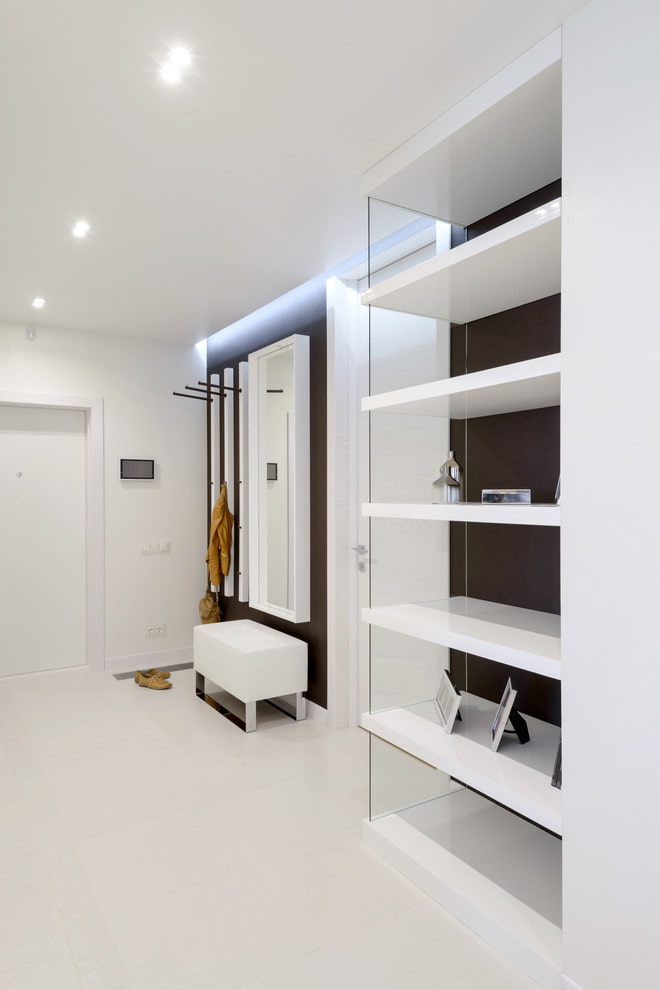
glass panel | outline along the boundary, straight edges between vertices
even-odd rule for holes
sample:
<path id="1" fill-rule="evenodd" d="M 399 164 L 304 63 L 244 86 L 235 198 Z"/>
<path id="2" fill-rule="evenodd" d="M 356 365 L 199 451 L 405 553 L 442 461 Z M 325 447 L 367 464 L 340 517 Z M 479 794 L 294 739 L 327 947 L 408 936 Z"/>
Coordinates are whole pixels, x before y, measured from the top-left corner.
<path id="1" fill-rule="evenodd" d="M 393 814 L 529 906 L 557 926 L 561 926 L 561 840 L 500 806 L 445 774 L 373 735 L 370 746 L 370 819 L 374 819 Z"/>
<path id="2" fill-rule="evenodd" d="M 448 555 L 450 524 L 428 520 L 375 518 L 371 520 L 371 607 L 375 608 L 412 602 L 417 603 L 447 598 L 449 594 L 449 559 Z"/>
<path id="3" fill-rule="evenodd" d="M 447 321 L 413 314 L 372 307 L 370 311 L 370 394 L 376 394 L 449 377 L 449 325 Z M 372 287 L 449 249 L 451 229 L 449 225 L 376 200 L 370 200 L 370 266 L 369 283 Z"/>
<path id="4" fill-rule="evenodd" d="M 371 630 L 371 711 L 376 712 L 392 708 L 413 706 L 421 704 L 434 706 L 433 701 L 439 689 L 442 670 L 449 667 L 449 650 L 445 647 L 374 625 Z"/>
<path id="5" fill-rule="evenodd" d="M 371 820 L 434 800 L 463 789 L 463 785 L 453 780 L 446 774 L 415 758 L 394 746 L 373 735 L 370 738 L 370 816 Z"/>

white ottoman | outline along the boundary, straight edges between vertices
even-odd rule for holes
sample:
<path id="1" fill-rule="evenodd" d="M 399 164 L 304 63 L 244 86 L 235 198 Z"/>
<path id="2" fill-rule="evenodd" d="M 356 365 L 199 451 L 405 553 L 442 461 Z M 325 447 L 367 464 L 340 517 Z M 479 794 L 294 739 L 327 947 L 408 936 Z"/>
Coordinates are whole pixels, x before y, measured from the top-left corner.
<path id="1" fill-rule="evenodd" d="M 288 695 L 296 696 L 295 719 L 305 719 L 305 700 L 302 694 L 307 688 L 307 643 L 252 620 L 237 620 L 226 622 L 203 624 L 194 627 L 194 668 L 196 672 L 196 694 L 239 725 L 247 732 L 256 730 L 256 702 Z M 245 724 L 217 702 L 206 695 L 205 678 L 246 704 Z M 281 708 L 289 713 L 285 707 L 279 704 Z"/>

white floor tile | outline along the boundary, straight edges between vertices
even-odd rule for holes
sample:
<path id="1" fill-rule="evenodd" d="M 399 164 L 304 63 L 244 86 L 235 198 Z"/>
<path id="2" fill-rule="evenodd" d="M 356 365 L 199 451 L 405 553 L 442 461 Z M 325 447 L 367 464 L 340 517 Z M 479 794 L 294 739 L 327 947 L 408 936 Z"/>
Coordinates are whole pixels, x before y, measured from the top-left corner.
<path id="1" fill-rule="evenodd" d="M 143 901 L 236 868 L 242 864 L 241 856 L 226 838 L 219 840 L 216 803 L 165 816 L 131 827 L 107 832 L 99 836 L 76 842 L 76 849 L 98 903 L 103 911 L 108 913 L 136 905 Z"/>
<path id="2" fill-rule="evenodd" d="M 11 945 L 21 946 L 41 941 L 61 932 L 60 918 L 40 856 L 22 856 L 10 860 L 6 859 L 0 864 L 0 929 L 2 940 Z"/>
<path id="3" fill-rule="evenodd" d="M 341 972 L 352 989 L 372 987 L 380 990 L 400 990 L 410 987 L 420 990 L 477 990 L 477 986 L 464 981 L 460 982 L 446 972 L 394 923 L 389 921 L 379 923 L 362 932 L 347 937 L 321 950 L 328 960 Z"/>
<path id="4" fill-rule="evenodd" d="M 346 990 L 351 986 L 334 966 L 318 951 L 276 969 L 265 975 L 240 985 L 240 990 Z"/>
<path id="5" fill-rule="evenodd" d="M 386 919 L 386 915 L 364 890 L 359 880 L 344 865 L 341 846 L 332 849 L 323 840 L 258 861 L 252 868 L 275 897 L 291 915 L 317 946 L 322 946 Z"/>
<path id="6" fill-rule="evenodd" d="M 313 719 L 297 723 L 264 705 L 256 733 L 245 734 L 195 697 L 193 670 L 173 672 L 170 692 L 152 692 L 101 673 L 82 669 L 0 680 L 0 932 L 0 987 L 4 990 L 332 990 L 408 990 L 534 990 L 536 986 L 362 844 L 359 823 L 367 815 L 368 741 L 361 730 L 332 731 Z"/>
<path id="7" fill-rule="evenodd" d="M 3 935 L 2 943 L 0 947 L 0 986 L 5 990 L 77 990 L 82 986 L 66 940 L 63 934 L 54 934 L 28 943 L 10 944 Z"/>
<path id="8" fill-rule="evenodd" d="M 108 923 L 132 981 L 141 990 L 226 990 L 312 951 L 315 947 L 247 867 L 178 890 L 109 916 Z"/>

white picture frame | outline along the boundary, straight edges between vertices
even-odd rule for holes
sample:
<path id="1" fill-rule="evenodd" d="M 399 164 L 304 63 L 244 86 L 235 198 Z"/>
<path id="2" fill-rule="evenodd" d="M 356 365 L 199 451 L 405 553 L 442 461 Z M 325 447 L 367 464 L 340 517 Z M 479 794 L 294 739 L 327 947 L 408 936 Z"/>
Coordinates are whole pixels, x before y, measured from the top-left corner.
<path id="1" fill-rule="evenodd" d="M 517 692 L 512 685 L 511 678 L 509 678 L 506 685 L 491 728 L 491 751 L 496 752 L 500 744 L 505 727 L 510 715 Z"/>
<path id="2" fill-rule="evenodd" d="M 440 685 L 435 697 L 435 701 L 446 735 L 451 733 L 459 710 L 461 695 L 454 686 L 447 670 L 442 669 Z"/>

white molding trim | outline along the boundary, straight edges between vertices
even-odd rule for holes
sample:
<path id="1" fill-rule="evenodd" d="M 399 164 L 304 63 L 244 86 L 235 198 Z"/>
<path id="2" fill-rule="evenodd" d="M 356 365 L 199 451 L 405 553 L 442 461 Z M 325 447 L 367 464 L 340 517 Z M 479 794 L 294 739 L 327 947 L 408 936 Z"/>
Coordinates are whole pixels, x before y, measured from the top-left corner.
<path id="1" fill-rule="evenodd" d="M 318 721 L 325 725 L 328 725 L 328 711 L 310 700 L 306 698 L 306 717 L 311 720 Z"/>
<path id="2" fill-rule="evenodd" d="M 81 410 L 86 413 L 86 614 L 87 664 L 91 669 L 102 670 L 105 664 L 105 559 L 104 526 L 104 416 L 103 398 L 98 397 L 48 393 L 0 390 L 0 404 L 9 405 L 37 406 Z"/>
<path id="3" fill-rule="evenodd" d="M 226 481 L 227 491 L 227 505 L 230 512 L 235 509 L 234 472 L 234 373 L 232 368 L 224 368 L 222 385 L 227 386 L 229 390 L 225 392 L 221 407 L 223 419 L 223 476 L 222 480 Z M 235 577 L 234 524 L 232 524 L 231 531 L 232 550 L 230 554 L 230 561 L 229 570 L 223 581 L 223 593 L 225 597 L 233 597 L 235 593 Z"/>
<path id="4" fill-rule="evenodd" d="M 248 400 L 249 394 L 248 361 L 241 361 L 238 367 L 238 384 L 239 388 L 238 405 L 239 454 L 238 485 L 239 554 L 238 559 L 238 602 L 249 602 L 249 533 L 248 516 L 249 494 L 249 421 Z"/>
<path id="5" fill-rule="evenodd" d="M 149 669 L 153 667 L 165 668 L 169 665 L 193 661 L 193 645 L 189 647 L 183 647 L 160 651 L 121 656 L 108 657 L 106 661 L 106 669 L 111 673 L 124 673 L 130 671 Z"/>
<path id="6" fill-rule="evenodd" d="M 220 410 L 222 406 L 222 398 L 218 397 L 217 401 L 218 405 L 216 410 L 213 404 L 216 400 L 211 398 L 210 429 L 210 475 L 209 498 L 209 519 L 211 519 L 213 508 L 220 495 L 220 467 L 219 463 L 220 455 Z M 211 385 L 219 387 L 221 377 L 217 374 L 213 374 L 208 378 Z M 212 591 L 219 591 L 219 586 L 211 585 Z"/>
<path id="7" fill-rule="evenodd" d="M 328 725 L 332 728 L 355 727 L 359 724 L 360 704 L 360 638 L 362 630 L 359 605 L 360 584 L 358 561 L 352 548 L 360 543 L 361 525 L 368 530 L 368 521 L 361 518 L 358 500 L 360 445 L 359 337 L 363 329 L 359 321 L 367 318 L 367 309 L 361 306 L 357 281 L 331 278 L 326 285 L 327 320 L 327 673 Z"/>

